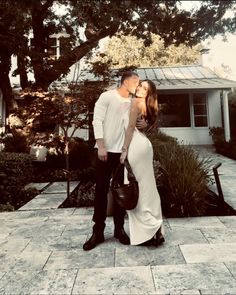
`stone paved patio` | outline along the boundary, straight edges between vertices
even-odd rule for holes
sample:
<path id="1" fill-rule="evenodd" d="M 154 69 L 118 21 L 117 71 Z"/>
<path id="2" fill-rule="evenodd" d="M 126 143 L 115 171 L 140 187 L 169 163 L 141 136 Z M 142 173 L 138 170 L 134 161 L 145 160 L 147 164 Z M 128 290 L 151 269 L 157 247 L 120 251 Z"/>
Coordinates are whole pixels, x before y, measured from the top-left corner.
<path id="1" fill-rule="evenodd" d="M 170 218 L 164 220 L 166 241 L 160 248 L 136 246 L 125 246 L 119 243 L 113 236 L 113 222 L 111 217 L 107 218 L 105 233 L 106 240 L 92 251 L 86 252 L 82 250 L 82 245 L 91 233 L 93 208 L 80 208 L 58 209 L 55 204 L 54 209 L 45 208 L 43 203 L 36 205 L 40 208 L 34 208 L 36 203 L 31 202 L 25 205 L 23 210 L 0 213 L 0 294 L 14 295 L 31 294 L 61 294 L 134 294 L 205 295 L 236 295 L 236 216 L 219 216 L 187 218 Z M 236 174 L 235 163 L 221 157 L 224 162 L 219 173 L 227 179 L 222 183 L 227 187 L 229 199 L 235 200 L 236 183 L 234 178 Z M 63 184 L 59 183 L 59 187 L 54 184 L 54 189 L 50 188 L 51 204 L 59 202 L 57 198 L 63 192 L 58 189 Z M 125 227 L 128 233 L 128 220 L 126 220 Z M 42 200 L 46 195 L 44 190 Z"/>

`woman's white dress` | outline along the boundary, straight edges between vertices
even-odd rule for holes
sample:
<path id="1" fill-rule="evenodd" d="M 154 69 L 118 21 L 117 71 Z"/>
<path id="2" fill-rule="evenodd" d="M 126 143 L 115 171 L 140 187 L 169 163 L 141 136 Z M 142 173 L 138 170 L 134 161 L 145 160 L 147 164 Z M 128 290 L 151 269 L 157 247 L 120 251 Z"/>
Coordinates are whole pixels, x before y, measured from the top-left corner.
<path id="1" fill-rule="evenodd" d="M 135 129 L 128 151 L 128 159 L 139 186 L 139 200 L 136 208 L 132 210 L 127 210 L 129 221 L 130 237 L 131 245 L 138 245 L 152 238 L 160 227 L 161 227 L 163 222 L 160 198 L 157 188 L 154 174 L 153 163 L 153 151 L 152 144 L 146 136 L 136 128 Z M 129 120 L 129 112 L 127 111 L 124 121 L 125 123 L 125 128 L 127 128 Z"/>

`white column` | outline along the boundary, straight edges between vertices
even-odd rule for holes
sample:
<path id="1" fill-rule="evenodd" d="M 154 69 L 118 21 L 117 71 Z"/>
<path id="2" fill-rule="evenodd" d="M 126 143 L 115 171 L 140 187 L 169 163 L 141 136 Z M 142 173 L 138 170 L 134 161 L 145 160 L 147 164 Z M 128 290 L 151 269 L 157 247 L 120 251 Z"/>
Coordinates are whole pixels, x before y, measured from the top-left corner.
<path id="1" fill-rule="evenodd" d="M 57 36 L 56 38 L 56 58 L 59 59 L 60 55 L 60 40 Z"/>
<path id="2" fill-rule="evenodd" d="M 228 97 L 228 92 L 230 91 L 223 91 L 223 108 L 224 124 L 225 139 L 227 142 L 229 141 L 231 137 L 230 136 L 230 125 L 229 114 Z"/>

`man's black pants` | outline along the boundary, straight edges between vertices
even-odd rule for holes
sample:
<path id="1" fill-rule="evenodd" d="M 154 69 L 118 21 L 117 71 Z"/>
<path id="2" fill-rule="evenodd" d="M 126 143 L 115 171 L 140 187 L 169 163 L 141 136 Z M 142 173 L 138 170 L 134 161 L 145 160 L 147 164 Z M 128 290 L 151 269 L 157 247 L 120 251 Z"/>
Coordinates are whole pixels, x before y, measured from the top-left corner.
<path id="1" fill-rule="evenodd" d="M 103 231 L 105 227 L 105 223 L 107 212 L 107 196 L 110 184 L 111 177 L 113 172 L 115 171 L 118 166 L 120 162 L 120 153 L 108 153 L 108 158 L 106 162 L 100 161 L 97 156 L 96 169 L 96 185 L 95 192 L 94 211 L 93 220 L 95 223 L 94 228 L 93 226 L 94 231 Z M 115 229 L 119 229 L 123 228 L 124 224 L 124 218 L 126 213 L 125 209 L 121 208 L 114 200 L 114 210 L 113 216 Z M 123 183 L 124 176 L 123 169 L 119 169 L 123 171 L 121 171 L 119 177 L 119 183 Z"/>

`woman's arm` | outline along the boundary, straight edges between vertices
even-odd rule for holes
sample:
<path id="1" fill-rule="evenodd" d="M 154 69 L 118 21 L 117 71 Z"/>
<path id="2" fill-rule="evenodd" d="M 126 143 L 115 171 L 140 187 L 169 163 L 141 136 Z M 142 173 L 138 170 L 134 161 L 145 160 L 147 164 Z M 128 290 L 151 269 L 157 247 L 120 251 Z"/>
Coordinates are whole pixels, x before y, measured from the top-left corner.
<path id="1" fill-rule="evenodd" d="M 133 134 L 136 124 L 137 119 L 141 111 L 139 107 L 139 106 L 138 102 L 134 100 L 133 102 L 132 100 L 131 106 L 129 118 L 129 123 L 125 134 L 125 138 L 124 143 L 122 149 L 122 153 L 120 158 L 120 162 L 123 163 L 127 156 L 129 146 L 132 139 Z"/>

